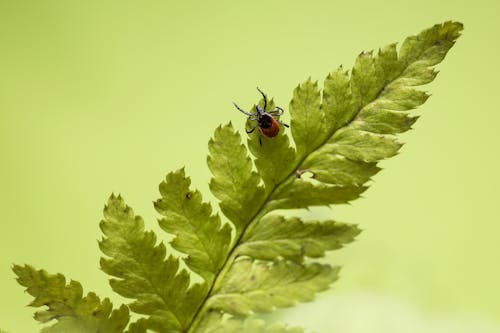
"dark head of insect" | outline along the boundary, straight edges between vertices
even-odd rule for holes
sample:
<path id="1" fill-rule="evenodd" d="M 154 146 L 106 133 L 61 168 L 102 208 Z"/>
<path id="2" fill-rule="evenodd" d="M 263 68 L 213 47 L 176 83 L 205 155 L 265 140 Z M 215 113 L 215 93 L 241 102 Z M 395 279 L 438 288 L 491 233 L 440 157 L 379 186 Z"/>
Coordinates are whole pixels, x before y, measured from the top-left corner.
<path id="1" fill-rule="evenodd" d="M 252 113 L 246 111 L 241 108 L 235 103 L 233 102 L 234 106 L 241 112 L 247 116 L 249 120 L 256 121 L 256 125 L 252 128 L 250 130 L 246 129 L 246 133 L 251 133 L 258 127 L 259 142 L 262 145 L 261 135 L 270 138 L 274 137 L 278 134 L 280 129 L 279 127 L 280 123 L 283 126 L 288 127 L 290 126 L 280 121 L 279 118 L 284 112 L 283 108 L 276 107 L 272 110 L 268 111 L 266 110 L 267 106 L 267 98 L 265 94 L 257 87 L 257 89 L 263 97 L 264 101 L 264 106 L 256 105 L 255 108 L 256 112 Z"/>

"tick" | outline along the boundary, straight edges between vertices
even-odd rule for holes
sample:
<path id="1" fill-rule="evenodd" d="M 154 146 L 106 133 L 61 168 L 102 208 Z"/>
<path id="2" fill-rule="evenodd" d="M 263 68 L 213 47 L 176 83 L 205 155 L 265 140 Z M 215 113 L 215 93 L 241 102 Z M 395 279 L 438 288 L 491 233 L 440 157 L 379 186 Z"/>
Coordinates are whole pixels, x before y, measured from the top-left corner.
<path id="1" fill-rule="evenodd" d="M 265 94 L 257 87 L 257 89 L 263 97 L 264 101 L 264 105 L 263 109 L 260 105 L 255 105 L 256 113 L 251 113 L 246 111 L 240 108 L 237 104 L 233 102 L 234 106 L 241 112 L 247 116 L 249 120 L 257 122 L 255 126 L 250 130 L 246 129 L 247 134 L 252 133 L 258 126 L 259 142 L 261 146 L 262 144 L 261 135 L 265 137 L 270 138 L 274 137 L 278 135 L 280 129 L 279 124 L 285 127 L 289 127 L 290 126 L 280 121 L 279 118 L 284 112 L 283 108 L 276 106 L 272 111 L 266 111 L 267 103 L 267 98 Z"/>

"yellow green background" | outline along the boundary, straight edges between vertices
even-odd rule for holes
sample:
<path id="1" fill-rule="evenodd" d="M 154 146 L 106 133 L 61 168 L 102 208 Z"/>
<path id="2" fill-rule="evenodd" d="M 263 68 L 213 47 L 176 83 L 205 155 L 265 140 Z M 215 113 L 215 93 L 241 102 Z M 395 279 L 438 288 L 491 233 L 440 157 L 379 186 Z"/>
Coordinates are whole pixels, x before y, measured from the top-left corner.
<path id="1" fill-rule="evenodd" d="M 500 40 L 500 2 L 492 0 L 460 1 L 332 1 L 320 0 L 298 1 L 112 1 L 0 0 L 0 327 L 12 333 L 36 332 L 41 327 L 31 317 L 34 309 L 26 307 L 31 298 L 18 286 L 10 269 L 12 263 L 27 263 L 81 281 L 85 289 L 121 302 L 109 289 L 105 274 L 99 270 L 98 223 L 105 200 L 111 192 L 121 193 L 132 207 L 147 220 L 148 227 L 157 230 L 152 202 L 158 197 L 157 186 L 167 172 L 183 166 L 206 198 L 215 202 L 207 187 L 210 175 L 206 165 L 207 141 L 217 125 L 230 121 L 243 132 L 245 118 L 233 109 L 231 100 L 245 106 L 258 101 L 257 85 L 287 109 L 293 87 L 310 76 L 320 81 L 340 64 L 350 68 L 357 54 L 396 41 L 450 18 L 465 23 L 465 32 L 442 65 L 436 82 L 425 88 L 434 94 L 421 109 L 422 117 L 403 139 L 406 143 L 400 155 L 382 163 L 383 169 L 363 198 L 346 207 L 314 210 L 309 214 L 318 217 L 334 216 L 338 219 L 359 224 L 365 230 L 357 242 L 330 256 L 329 261 L 344 265 L 340 281 L 317 301 L 275 315 L 288 322 L 301 323 L 322 333 L 431 332 L 500 332 L 500 221 L 498 217 L 500 180 L 498 87 Z"/>

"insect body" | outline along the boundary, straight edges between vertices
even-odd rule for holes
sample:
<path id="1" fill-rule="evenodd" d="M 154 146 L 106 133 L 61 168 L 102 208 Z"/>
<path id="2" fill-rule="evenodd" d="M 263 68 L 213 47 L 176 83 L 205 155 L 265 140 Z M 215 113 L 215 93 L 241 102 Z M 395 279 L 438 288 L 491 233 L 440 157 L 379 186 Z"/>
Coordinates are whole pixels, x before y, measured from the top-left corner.
<path id="1" fill-rule="evenodd" d="M 279 124 L 286 127 L 290 126 L 280 121 L 279 118 L 284 112 L 283 108 L 277 107 L 270 111 L 266 111 L 267 103 L 267 99 L 265 94 L 258 88 L 256 89 L 262 94 L 264 101 L 264 105 L 263 109 L 260 105 L 255 105 L 256 113 L 250 113 L 240 108 L 237 104 L 233 102 L 235 106 L 239 111 L 248 116 L 248 119 L 257 122 L 255 126 L 251 130 L 246 129 L 247 134 L 252 133 L 258 126 L 259 132 L 259 142 L 262 146 L 261 134 L 266 137 L 270 138 L 274 137 L 278 135 L 280 129 Z"/>

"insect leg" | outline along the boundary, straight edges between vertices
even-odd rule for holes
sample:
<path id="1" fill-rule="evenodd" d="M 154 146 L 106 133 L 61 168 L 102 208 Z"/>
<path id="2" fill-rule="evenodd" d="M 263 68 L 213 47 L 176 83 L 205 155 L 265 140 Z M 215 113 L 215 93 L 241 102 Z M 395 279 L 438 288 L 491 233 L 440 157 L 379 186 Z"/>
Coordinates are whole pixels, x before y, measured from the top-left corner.
<path id="1" fill-rule="evenodd" d="M 289 128 L 290 126 L 288 124 L 281 122 L 283 121 L 277 120 L 279 123 L 285 127 Z"/>
<path id="2" fill-rule="evenodd" d="M 247 134 L 249 134 L 253 132 L 254 132 L 258 125 L 255 126 L 250 130 L 245 129 Z M 262 145 L 261 135 L 260 131 L 257 131 L 259 139 L 259 142 L 262 147 Z"/>
<path id="3" fill-rule="evenodd" d="M 265 94 L 257 87 L 257 90 L 260 92 L 264 99 L 264 111 L 266 111 L 267 103 L 267 99 Z"/>
<path id="4" fill-rule="evenodd" d="M 276 116 L 281 116 L 284 112 L 284 110 L 280 107 L 276 106 L 274 110 L 268 112 L 268 113 L 278 115 Z"/>
<path id="5" fill-rule="evenodd" d="M 253 114 L 252 114 L 248 112 L 247 112 L 240 108 L 237 104 L 233 102 L 234 106 L 241 112 L 250 117 L 253 116 L 255 115 Z"/>
<path id="6" fill-rule="evenodd" d="M 257 125 L 255 126 L 251 129 L 249 130 L 245 129 L 247 134 L 250 134 L 251 133 L 256 129 Z"/>

